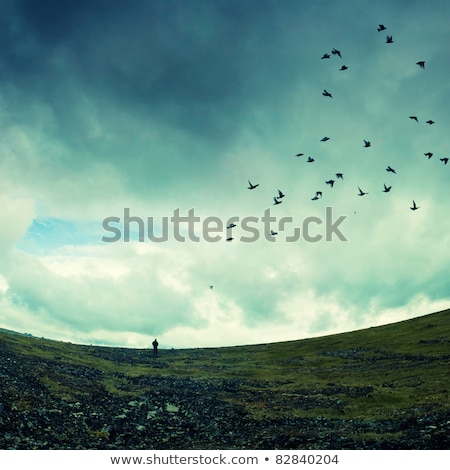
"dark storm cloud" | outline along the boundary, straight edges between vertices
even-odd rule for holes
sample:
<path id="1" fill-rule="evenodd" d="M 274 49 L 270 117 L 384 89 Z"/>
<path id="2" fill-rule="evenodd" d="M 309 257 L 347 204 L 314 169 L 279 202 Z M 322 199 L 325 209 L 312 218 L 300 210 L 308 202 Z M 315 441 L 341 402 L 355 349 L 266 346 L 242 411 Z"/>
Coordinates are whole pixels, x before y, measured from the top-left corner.
<path id="1" fill-rule="evenodd" d="M 24 0 L 18 4 L 18 12 L 24 22 L 38 39 L 41 43 L 52 45 L 62 42 L 68 37 L 72 36 L 75 31 L 80 31 L 80 26 L 92 19 L 98 19 L 101 15 L 107 17 L 125 2 L 98 0 L 94 2 L 87 0 L 68 0 L 61 2 L 54 0 L 44 0 L 37 2 L 30 0 Z"/>
<path id="2" fill-rule="evenodd" d="M 253 106 L 263 106 L 267 99 L 273 102 L 287 98 L 287 85 L 294 82 L 298 68 L 294 61 L 285 59 L 296 52 L 287 41 L 286 28 L 296 4 L 289 2 L 290 11 L 277 8 L 272 1 L 233 1 L 211 2 L 155 1 L 134 2 L 112 1 L 27 1 L 19 3 L 3 14 L 0 42 L 2 47 L 1 61 L 5 77 L 25 94 L 49 102 L 58 118 L 66 123 L 66 132 L 78 130 L 69 110 L 83 92 L 101 105 L 103 101 L 129 112 L 137 113 L 145 119 L 157 120 L 206 138 L 227 137 L 239 128 L 239 119 Z"/>

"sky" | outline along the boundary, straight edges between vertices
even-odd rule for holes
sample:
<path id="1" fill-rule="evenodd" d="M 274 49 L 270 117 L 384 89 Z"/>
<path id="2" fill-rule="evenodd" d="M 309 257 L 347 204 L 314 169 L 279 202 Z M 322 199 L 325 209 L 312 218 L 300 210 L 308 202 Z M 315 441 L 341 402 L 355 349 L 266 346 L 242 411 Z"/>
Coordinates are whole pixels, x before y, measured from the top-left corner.
<path id="1" fill-rule="evenodd" d="M 285 341 L 355 330 L 408 319 L 450 307 L 450 164 L 441 159 L 450 158 L 450 79 L 450 3 L 441 0 L 409 1 L 146 0 L 131 2 L 112 0 L 0 0 L 0 327 L 52 339 L 87 344 L 145 348 L 157 337 L 162 349 L 227 346 Z"/>

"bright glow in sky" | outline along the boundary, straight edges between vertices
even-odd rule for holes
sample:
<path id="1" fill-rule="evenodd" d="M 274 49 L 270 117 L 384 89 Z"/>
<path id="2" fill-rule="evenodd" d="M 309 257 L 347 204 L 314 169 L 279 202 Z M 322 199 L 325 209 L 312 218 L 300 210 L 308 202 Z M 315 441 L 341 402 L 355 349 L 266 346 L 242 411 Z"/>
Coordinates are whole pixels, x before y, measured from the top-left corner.
<path id="1" fill-rule="evenodd" d="M 450 304 L 450 164 L 444 164 L 450 156 L 449 3 L 440 1 L 332 1 L 220 0 L 66 1 L 0 0 L 0 120 L 2 128 L 0 147 L 0 327 L 45 337 L 83 343 L 146 347 L 157 337 L 161 348 L 237 345 L 298 339 L 389 323 L 447 308 Z M 139 222 L 130 222 L 130 242 L 124 242 L 124 211 L 143 220 L 144 240 L 139 241 Z M 168 241 L 158 242 L 147 239 L 149 217 L 154 237 L 167 233 Z M 188 217 L 190 211 L 195 218 L 174 228 L 172 216 Z M 292 240 L 295 226 L 301 229 L 298 239 Z M 274 206 L 279 189 L 286 195 Z M 236 228 L 224 230 L 234 216 Z M 260 186 L 249 191 L 249 181 Z M 109 243 L 116 232 L 120 239 Z M 377 32 L 380 23 L 388 29 Z"/>

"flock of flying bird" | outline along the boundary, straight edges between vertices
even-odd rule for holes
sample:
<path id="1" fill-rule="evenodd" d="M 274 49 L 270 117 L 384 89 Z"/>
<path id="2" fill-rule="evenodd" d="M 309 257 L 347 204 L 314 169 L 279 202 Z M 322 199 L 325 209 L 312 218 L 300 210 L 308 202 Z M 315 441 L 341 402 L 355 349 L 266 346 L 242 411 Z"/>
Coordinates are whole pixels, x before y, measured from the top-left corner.
<path id="1" fill-rule="evenodd" d="M 341 51 L 334 48 L 331 51 L 331 55 L 328 53 L 323 54 L 321 59 L 330 59 L 332 55 L 340 57 L 342 59 Z M 285 196 L 279 189 L 277 195 L 273 197 L 274 205 L 280 204 Z M 315 201 L 322 197 L 322 191 L 316 191 L 315 195 L 310 199 Z M 259 185 L 259 183 L 255 184 L 248 180 L 249 185 L 248 190 L 255 190 Z M 329 98 L 333 98 L 333 95 L 328 91 L 325 88 L 322 93 L 323 96 Z M 363 147 L 368 149 L 372 145 L 369 140 L 363 139 Z M 391 45 L 394 41 L 392 35 L 386 35 L 386 43 Z M 324 182 L 332 188 L 337 180 L 333 179 L 330 179 Z M 414 211 L 420 208 L 413 199 L 410 209 Z M 368 194 L 368 192 L 364 192 L 359 186 L 357 195 L 362 197 Z M 382 192 L 386 193 L 390 192 L 392 186 L 387 186 L 385 183 Z M 421 61 L 415 62 L 421 69 L 425 69 L 425 61 Z M 380 24 L 377 29 L 378 33 L 387 29 L 383 24 Z M 396 172 L 391 166 L 387 166 L 386 171 L 390 173 L 396 174 Z M 309 155 L 305 161 L 308 163 L 312 163 L 316 160 Z M 448 164 L 449 158 L 445 157 L 439 159 L 446 165 Z M 336 179 L 343 179 L 343 173 L 335 173 Z M 429 159 L 434 155 L 430 151 L 423 154 Z M 418 117 L 414 115 L 408 117 L 418 123 L 419 123 Z M 330 140 L 329 136 L 325 136 L 319 142 L 324 142 Z M 339 71 L 343 71 L 348 70 L 348 66 L 342 65 Z M 425 122 L 429 125 L 433 125 L 434 121 L 430 119 Z M 304 153 L 298 153 L 295 157 L 301 157 L 305 155 Z M 271 232 L 271 235 L 276 235 L 276 232 Z M 226 240 L 231 241 L 231 237 Z"/>

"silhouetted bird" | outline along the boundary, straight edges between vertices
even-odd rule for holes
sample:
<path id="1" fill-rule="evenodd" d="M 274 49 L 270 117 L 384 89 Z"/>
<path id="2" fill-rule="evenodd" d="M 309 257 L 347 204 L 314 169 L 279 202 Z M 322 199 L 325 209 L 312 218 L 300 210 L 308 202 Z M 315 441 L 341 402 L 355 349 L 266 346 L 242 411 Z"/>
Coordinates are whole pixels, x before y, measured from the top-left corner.
<path id="1" fill-rule="evenodd" d="M 317 195 L 312 198 L 310 199 L 314 201 L 319 199 L 319 198 Z"/>
<path id="2" fill-rule="evenodd" d="M 277 198 L 279 199 L 285 197 L 285 193 L 284 195 L 280 190 L 278 190 L 278 194 Z"/>
<path id="3" fill-rule="evenodd" d="M 276 236 L 278 233 L 279 232 L 274 232 L 272 229 L 270 232 L 271 237 L 272 236 Z"/>
<path id="4" fill-rule="evenodd" d="M 429 160 L 433 155 L 433 153 L 429 152 L 423 154 L 428 157 Z"/>
<path id="5" fill-rule="evenodd" d="M 434 124 L 434 121 L 430 120 L 426 121 L 426 123 L 430 125 Z"/>
<path id="6" fill-rule="evenodd" d="M 396 174 L 396 172 L 393 168 L 392 169 L 389 165 L 386 169 L 387 172 L 391 172 Z"/>
<path id="7" fill-rule="evenodd" d="M 342 58 L 341 53 L 340 51 L 334 48 L 333 48 L 332 52 L 331 50 L 332 54 L 337 55 Z"/>
<path id="8" fill-rule="evenodd" d="M 277 205 L 282 203 L 283 202 L 279 200 L 275 197 L 273 198 L 274 200 L 274 205 Z"/>
<path id="9" fill-rule="evenodd" d="M 237 226 L 235 225 L 237 224 L 232 223 L 228 225 L 227 228 L 227 229 L 231 229 Z"/>
<path id="10" fill-rule="evenodd" d="M 316 196 L 320 197 L 321 199 L 322 197 L 322 191 L 316 191 Z"/>
<path id="11" fill-rule="evenodd" d="M 340 71 L 344 71 L 348 69 L 349 68 L 345 65 L 343 65 L 340 69 Z"/>
<path id="12" fill-rule="evenodd" d="M 380 24 L 377 29 L 378 32 L 380 32 L 387 29 L 384 25 Z"/>
<path id="13" fill-rule="evenodd" d="M 329 140 L 330 140 L 330 138 L 326 136 L 324 137 L 319 141 L 324 142 L 325 142 Z"/>
<path id="14" fill-rule="evenodd" d="M 393 43 L 393 39 L 392 36 L 387 35 L 386 38 L 386 43 Z"/>
<path id="15" fill-rule="evenodd" d="M 387 187 L 385 183 L 384 186 L 383 192 L 389 192 L 391 190 L 391 186 Z"/>
<path id="16" fill-rule="evenodd" d="M 326 53 L 320 58 L 323 59 L 329 59 L 330 57 L 330 55 Z"/>
<path id="17" fill-rule="evenodd" d="M 310 156 L 309 155 L 307 160 L 305 161 L 309 163 L 311 162 L 314 162 L 314 159 Z"/>
<path id="18" fill-rule="evenodd" d="M 300 153 L 295 155 L 298 157 L 305 155 L 302 153 Z"/>
<path id="19" fill-rule="evenodd" d="M 209 289 L 213 289 L 213 285 L 208 286 L 211 288 Z"/>
<path id="20" fill-rule="evenodd" d="M 324 96 L 332 98 L 331 92 L 330 94 L 325 88 L 322 94 L 324 95 L 322 96 Z"/>
<path id="21" fill-rule="evenodd" d="M 364 140 L 364 147 L 366 147 L 366 148 L 371 146 L 371 145 L 370 141 Z"/>
<path id="22" fill-rule="evenodd" d="M 418 118 L 415 116 L 409 116 L 409 118 L 416 121 L 417 122 L 418 122 Z"/>
<path id="23" fill-rule="evenodd" d="M 343 173 L 336 173 L 336 177 L 339 179 L 343 179 Z"/>
<path id="24" fill-rule="evenodd" d="M 418 207 L 413 199 L 413 206 L 409 208 L 414 211 L 418 209 L 419 207 L 419 205 Z"/>
<path id="25" fill-rule="evenodd" d="M 232 237 L 230 237 L 225 240 L 228 242 L 229 242 L 233 240 L 235 238 Z"/>
<path id="26" fill-rule="evenodd" d="M 358 196 L 363 196 L 369 193 L 365 192 L 364 192 L 358 187 L 359 192 Z"/>
<path id="27" fill-rule="evenodd" d="M 249 183 L 249 187 L 247 188 L 251 190 L 254 189 L 260 185 L 258 184 L 253 185 L 250 181 L 248 181 Z"/>
<path id="28" fill-rule="evenodd" d="M 425 61 L 419 61 L 416 63 L 420 68 L 424 69 L 425 67 Z"/>
<path id="29" fill-rule="evenodd" d="M 334 185 L 334 183 L 335 181 L 331 179 L 325 182 L 325 183 L 331 186 L 332 188 Z"/>
<path id="30" fill-rule="evenodd" d="M 441 158 L 440 161 L 441 161 L 445 164 L 443 165 L 447 165 L 447 164 L 449 160 L 449 158 L 445 157 L 443 158 Z"/>

